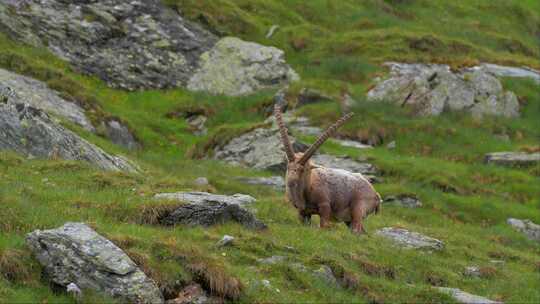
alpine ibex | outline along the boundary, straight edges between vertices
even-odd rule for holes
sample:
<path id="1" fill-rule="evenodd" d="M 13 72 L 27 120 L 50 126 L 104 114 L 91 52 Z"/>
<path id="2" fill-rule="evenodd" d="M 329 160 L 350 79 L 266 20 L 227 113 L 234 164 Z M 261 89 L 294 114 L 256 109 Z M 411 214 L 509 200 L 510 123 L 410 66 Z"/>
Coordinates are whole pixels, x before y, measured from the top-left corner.
<path id="1" fill-rule="evenodd" d="M 276 104 L 274 112 L 288 161 L 286 176 L 286 194 L 289 201 L 298 209 L 300 220 L 305 223 L 309 223 L 313 214 L 318 214 L 320 218 L 320 228 L 329 227 L 330 220 L 345 222 L 353 232 L 359 234 L 365 232 L 362 221 L 368 215 L 373 212 L 378 213 L 380 206 L 381 198 L 368 180 L 358 173 L 352 173 L 345 170 L 324 167 L 312 163 L 310 159 L 321 145 L 341 126 L 354 114 L 350 113 L 344 116 L 331 126 L 303 153 L 295 153 L 288 136 L 288 132 L 282 120 L 281 108 Z"/>

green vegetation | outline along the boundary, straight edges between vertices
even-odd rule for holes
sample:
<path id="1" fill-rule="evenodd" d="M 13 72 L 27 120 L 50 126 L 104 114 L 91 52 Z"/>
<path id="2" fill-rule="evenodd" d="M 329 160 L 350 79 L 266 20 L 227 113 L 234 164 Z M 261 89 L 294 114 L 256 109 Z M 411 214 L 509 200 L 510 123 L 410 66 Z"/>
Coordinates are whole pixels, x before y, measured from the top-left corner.
<path id="1" fill-rule="evenodd" d="M 540 87 L 529 80 L 504 79 L 505 88 L 515 91 L 524 105 L 521 119 L 488 118 L 481 121 L 456 113 L 424 118 L 414 117 L 404 109 L 362 102 L 372 78 L 385 72 L 378 65 L 385 60 L 446 62 L 456 67 L 487 61 L 540 68 L 540 1 L 457 1 L 373 0 L 369 1 L 215 0 L 166 0 L 190 18 L 205 23 L 217 33 L 229 34 L 282 48 L 303 80 L 292 86 L 288 98 L 294 104 L 295 94 L 306 85 L 337 96 L 344 89 L 360 101 L 354 110 L 358 115 L 340 131 L 341 136 L 380 143 L 377 148 L 364 152 L 327 142 L 322 149 L 329 153 L 369 158 L 381 171 L 384 182 L 375 186 L 381 194 L 415 193 L 425 205 L 418 210 L 384 206 L 382 213 L 366 220 L 369 236 L 353 236 L 342 223 L 324 231 L 299 224 L 294 208 L 286 203 L 283 194 L 266 188 L 242 184 L 231 177 L 270 174 L 197 158 L 234 135 L 264 123 L 264 108 L 270 104 L 274 92 L 263 92 L 249 97 L 235 98 L 192 93 L 182 90 L 131 92 L 111 89 L 95 78 L 80 75 L 44 49 L 19 45 L 0 34 L 0 67 L 41 79 L 87 109 L 94 122 L 115 115 L 128 123 L 142 142 L 144 149 L 129 154 L 100 137 L 65 124 L 109 152 L 125 154 L 142 166 L 145 174 L 137 175 L 99 171 L 84 164 L 66 161 L 29 160 L 7 152 L 0 152 L 0 303 L 28 302 L 73 303 L 65 294 L 56 291 L 41 277 L 39 264 L 32 258 L 23 242 L 26 232 L 56 227 L 67 221 L 85 221 L 122 248 L 168 293 L 193 278 L 210 284 L 215 293 L 247 303 L 290 302 L 451 302 L 449 298 L 433 290 L 431 286 L 447 286 L 506 302 L 540 302 L 540 246 L 507 226 L 507 217 L 528 218 L 540 224 L 540 166 L 525 168 L 501 168 L 482 164 L 483 153 L 506 150 L 539 150 L 540 133 Z M 197 190 L 229 194 L 240 192 L 256 196 L 257 216 L 270 226 L 266 232 L 253 232 L 234 224 L 208 228 L 164 228 L 152 225 L 151 215 L 172 205 L 151 200 L 155 192 Z M 387 226 L 404 227 L 445 241 L 446 249 L 435 253 L 397 249 L 392 244 L 372 234 L 376 229 Z M 347 289 L 330 286 L 323 280 L 287 265 L 260 265 L 255 260 L 278 254 L 315 269 L 324 264 L 349 283 Z M 341 115 L 338 103 L 325 103 L 303 107 L 298 111 L 320 125 L 328 125 Z M 209 114 L 209 135 L 200 137 L 192 135 L 184 119 L 175 114 L 185 110 Z M 482 279 L 463 277 L 464 268 L 471 265 L 482 266 Z M 214 245 L 225 234 L 236 236 L 236 246 L 219 249 Z M 263 37 L 272 23 L 282 26 L 270 40 Z M 208 178 L 212 186 L 196 186 L 193 180 L 200 175 Z M 87 303 L 106 301 L 98 295 L 88 295 Z M 268 278 L 272 290 L 256 283 Z M 396 149 L 385 149 L 386 143 L 396 140 Z M 500 140 L 496 135 L 509 135 L 510 141 Z M 504 265 L 492 264 L 490 260 L 503 260 Z"/>

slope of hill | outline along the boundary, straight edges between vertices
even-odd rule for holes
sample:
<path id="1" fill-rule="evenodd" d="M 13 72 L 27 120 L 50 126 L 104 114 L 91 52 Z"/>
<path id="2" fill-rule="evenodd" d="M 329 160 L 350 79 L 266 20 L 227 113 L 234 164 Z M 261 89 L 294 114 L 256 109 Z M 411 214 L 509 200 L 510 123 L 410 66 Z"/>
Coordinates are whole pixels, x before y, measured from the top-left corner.
<path id="1" fill-rule="evenodd" d="M 245 303 L 266 302 L 452 302 L 451 298 L 434 288 L 442 286 L 460 289 L 495 300 L 507 302 L 540 302 L 540 246 L 506 224 L 507 218 L 523 218 L 540 224 L 540 165 L 521 168 L 491 166 L 483 163 L 484 153 L 499 151 L 539 150 L 540 137 L 540 86 L 530 79 L 503 78 L 503 88 L 514 91 L 522 102 L 522 116 L 517 119 L 488 117 L 480 121 L 462 113 L 446 113 L 437 117 L 415 117 L 405 108 L 365 102 L 365 95 L 374 78 L 387 73 L 380 65 L 384 60 L 446 63 L 455 68 L 489 62 L 540 69 L 540 3 L 536 1 L 361 1 L 165 0 L 167 4 L 219 35 L 232 35 L 285 49 L 287 60 L 303 79 L 290 87 L 286 99 L 293 105 L 303 86 L 321 90 L 337 100 L 340 93 L 347 90 L 358 102 L 352 107 L 357 116 L 338 133 L 343 137 L 376 143 L 374 149 L 360 150 L 328 142 L 321 148 L 324 153 L 367 159 L 378 167 L 383 181 L 375 186 L 382 195 L 414 194 L 424 203 L 421 208 L 411 209 L 385 205 L 381 214 L 367 218 L 368 236 L 354 236 L 342 223 L 325 230 L 302 225 L 281 191 L 245 184 L 235 178 L 269 176 L 273 173 L 237 167 L 201 157 L 238 135 L 263 123 L 275 91 L 265 91 L 246 97 L 215 96 L 178 89 L 128 92 L 107 87 L 103 80 L 75 73 L 70 66 L 43 48 L 29 47 L 0 34 L 0 67 L 44 81 L 62 95 L 83 105 L 92 120 L 98 122 L 108 117 L 119 117 L 135 134 L 143 148 L 129 152 L 66 120 L 61 124 L 109 152 L 126 155 L 142 168 L 143 174 L 101 171 L 81 162 L 28 159 L 10 152 L 0 151 L 0 303 L 59 302 L 71 303 L 75 300 L 50 284 L 24 243 L 25 235 L 34 230 L 58 227 L 68 221 L 84 221 L 118 245 L 166 292 L 172 295 L 192 280 L 201 281 L 201 271 L 213 292 Z M 257 197 L 257 216 L 270 227 L 264 232 L 255 232 L 232 223 L 209 228 L 187 227 L 164 228 L 153 224 L 152 217 L 173 204 L 152 199 L 155 193 L 194 190 L 228 194 L 245 193 Z M 406 228 L 444 241 L 444 250 L 433 252 L 401 249 L 373 233 L 378 229 L 390 226 Z M 297 114 L 309 117 L 313 125 L 328 126 L 341 115 L 341 106 L 335 101 L 298 107 Z M 205 113 L 208 135 L 197 136 L 179 112 Z M 349 277 L 349 283 L 334 285 L 295 264 L 316 270 L 327 265 L 338 279 Z M 221 248 L 215 246 L 225 233 L 236 238 L 233 246 Z M 282 255 L 287 261 L 267 265 L 257 260 Z M 112 301 L 87 292 L 82 302 Z M 479 278 L 463 275 L 468 266 L 479 266 Z M 243 285 L 239 294 L 230 286 L 232 278 L 238 278 Z M 196 177 L 205 176 L 211 185 L 196 184 Z M 270 38 L 264 38 L 272 25 L 280 26 Z M 313 142 L 314 136 L 295 134 L 305 142 Z M 396 148 L 386 148 L 394 140 Z"/>

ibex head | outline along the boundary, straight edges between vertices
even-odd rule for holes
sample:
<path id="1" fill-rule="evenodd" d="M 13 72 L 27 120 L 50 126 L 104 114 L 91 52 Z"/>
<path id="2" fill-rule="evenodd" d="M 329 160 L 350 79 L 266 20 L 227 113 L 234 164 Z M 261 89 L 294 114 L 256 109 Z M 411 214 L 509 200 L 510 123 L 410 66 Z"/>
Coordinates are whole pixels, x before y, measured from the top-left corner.
<path id="1" fill-rule="evenodd" d="M 341 126 L 350 118 L 353 116 L 353 113 L 346 114 L 330 127 L 303 153 L 295 153 L 289 138 L 287 129 L 283 122 L 281 110 L 280 106 L 276 104 L 274 112 L 279 129 L 282 143 L 287 157 L 287 167 L 286 182 L 287 192 L 290 198 L 298 209 L 303 209 L 305 206 L 305 201 L 303 196 L 306 180 L 306 176 L 309 172 L 305 169 L 311 167 L 309 160 L 325 141 Z"/>

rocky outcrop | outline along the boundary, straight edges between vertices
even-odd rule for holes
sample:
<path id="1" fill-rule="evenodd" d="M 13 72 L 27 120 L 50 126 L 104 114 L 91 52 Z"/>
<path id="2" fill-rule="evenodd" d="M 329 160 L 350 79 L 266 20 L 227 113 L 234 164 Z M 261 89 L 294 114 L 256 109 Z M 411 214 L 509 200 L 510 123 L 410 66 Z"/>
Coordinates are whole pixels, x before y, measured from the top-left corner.
<path id="1" fill-rule="evenodd" d="M 45 112 L 23 103 L 13 103 L 9 100 L 0 103 L 0 150 L 11 150 L 29 157 L 52 158 L 86 161 L 102 169 L 108 170 L 136 172 L 137 168 L 124 158 L 110 155 L 98 147 L 90 143 L 53 121 Z"/>
<path id="2" fill-rule="evenodd" d="M 523 233 L 530 239 L 536 241 L 540 243 L 540 225 L 536 224 L 531 221 L 527 219 L 522 220 L 518 219 L 510 218 L 507 221 L 508 224 L 514 228 L 514 229 Z"/>
<path id="3" fill-rule="evenodd" d="M 394 195 L 388 196 L 383 199 L 383 203 L 386 205 L 395 205 L 404 207 L 409 208 L 417 208 L 422 206 L 422 202 L 415 196 L 413 195 L 404 194 L 400 194 L 398 195 Z"/>
<path id="4" fill-rule="evenodd" d="M 391 70 L 388 79 L 381 81 L 372 89 L 368 92 L 367 97 L 369 101 L 387 101 L 403 106 L 411 106 L 418 115 L 438 115 L 445 111 L 467 111 L 476 117 L 481 117 L 485 115 L 492 115 L 510 117 L 519 117 L 519 104 L 516 95 L 509 91 L 504 91 L 499 80 L 491 74 L 480 69 L 476 70 L 463 70 L 455 73 L 451 71 L 449 66 L 433 64 L 413 64 L 387 63 Z"/>
<path id="5" fill-rule="evenodd" d="M 144 274 L 130 258 L 120 249 L 110 241 L 98 234 L 94 230 L 82 223 L 67 223 L 60 228 L 49 230 L 37 230 L 27 235 L 26 243 L 39 261 L 48 277 L 55 283 L 65 287 L 72 283 L 81 288 L 101 292 L 118 299 L 122 302 L 137 303 L 163 303 L 163 298 L 156 284 Z"/>
<path id="6" fill-rule="evenodd" d="M 131 90 L 143 88 L 167 88 L 185 85 L 195 69 L 200 55 L 211 48 L 217 40 L 215 36 L 196 25 L 185 20 L 174 11 L 166 7 L 158 0 L 136 1 L 113 0 L 95 1 L 11 1 L 1 0 L 0 5 L 0 29 L 13 38 L 37 46 L 46 46 L 56 55 L 69 61 L 80 71 L 98 76 L 111 86 Z"/>
<path id="7" fill-rule="evenodd" d="M 22 1 L 0 0 L 0 30 L 14 39 L 36 46 L 45 46 L 56 55 L 68 61 L 81 72 L 98 76 L 112 87 L 130 90 L 157 88 L 187 87 L 192 90 L 237 96 L 251 93 L 261 89 L 283 84 L 298 78 L 297 74 L 285 63 L 283 50 L 243 41 L 237 38 L 228 37 L 221 39 L 199 26 L 182 18 L 177 11 L 167 7 L 160 0 L 135 1 L 115 0 L 91 1 L 64 1 L 60 0 L 40 1 L 34 0 Z"/>
<path id="8" fill-rule="evenodd" d="M 233 37 L 227 37 L 220 40 L 212 49 L 201 56 L 200 67 L 189 81 L 187 88 L 196 91 L 206 91 L 211 93 L 235 96 L 250 94 L 261 89 L 282 85 L 299 78 L 297 74 L 286 64 L 283 51 L 273 47 L 266 47 L 255 43 L 243 41 Z"/>
<path id="9" fill-rule="evenodd" d="M 401 228 L 386 227 L 377 231 L 376 234 L 391 240 L 400 247 L 407 249 L 415 249 L 438 250 L 442 250 L 444 247 L 444 243 L 441 241 L 421 234 L 416 232 L 412 232 Z"/>
<path id="10" fill-rule="evenodd" d="M 538 164 L 540 163 L 540 153 L 513 152 L 496 152 L 492 153 L 486 154 L 484 159 L 486 163 L 491 164 L 501 165 L 508 166 L 528 166 Z"/>
<path id="11" fill-rule="evenodd" d="M 468 304 L 501 304 L 502 302 L 495 301 L 479 296 L 468 293 L 456 288 L 436 287 L 436 289 L 443 293 L 450 295 L 457 303 Z"/>
<path id="12" fill-rule="evenodd" d="M 160 199 L 173 200 L 185 203 L 159 219 L 161 224 L 170 226 L 180 224 L 193 226 L 198 225 L 207 227 L 231 221 L 235 221 L 248 228 L 253 229 L 263 229 L 267 226 L 257 219 L 247 207 L 256 200 L 252 197 L 248 195 L 236 194 L 232 196 L 218 195 L 202 192 L 179 192 L 177 193 L 163 193 L 155 195 L 155 199 Z"/>
<path id="13" fill-rule="evenodd" d="M 35 108 L 40 109 L 49 113 L 65 119 L 78 125 L 89 131 L 94 132 L 95 129 L 90 121 L 86 117 L 83 109 L 75 103 L 67 101 L 60 97 L 59 93 L 51 89 L 44 83 L 40 81 L 13 73 L 0 68 L 0 91 L 12 90 L 12 95 L 10 99 L 14 102 L 24 102 Z"/>
<path id="14" fill-rule="evenodd" d="M 286 162 L 285 157 L 277 128 L 273 127 L 271 128 L 259 128 L 233 139 L 223 147 L 217 147 L 214 154 L 214 158 L 225 161 L 234 165 L 240 165 L 257 169 L 266 170 L 282 173 L 286 171 Z M 376 169 L 372 164 L 361 162 L 345 157 L 340 157 L 322 154 L 316 154 L 312 159 L 314 163 L 324 166 L 347 170 L 352 172 L 366 174 L 376 174 Z M 297 142 L 291 136 L 291 140 L 296 151 L 304 151 L 308 147 Z"/>

